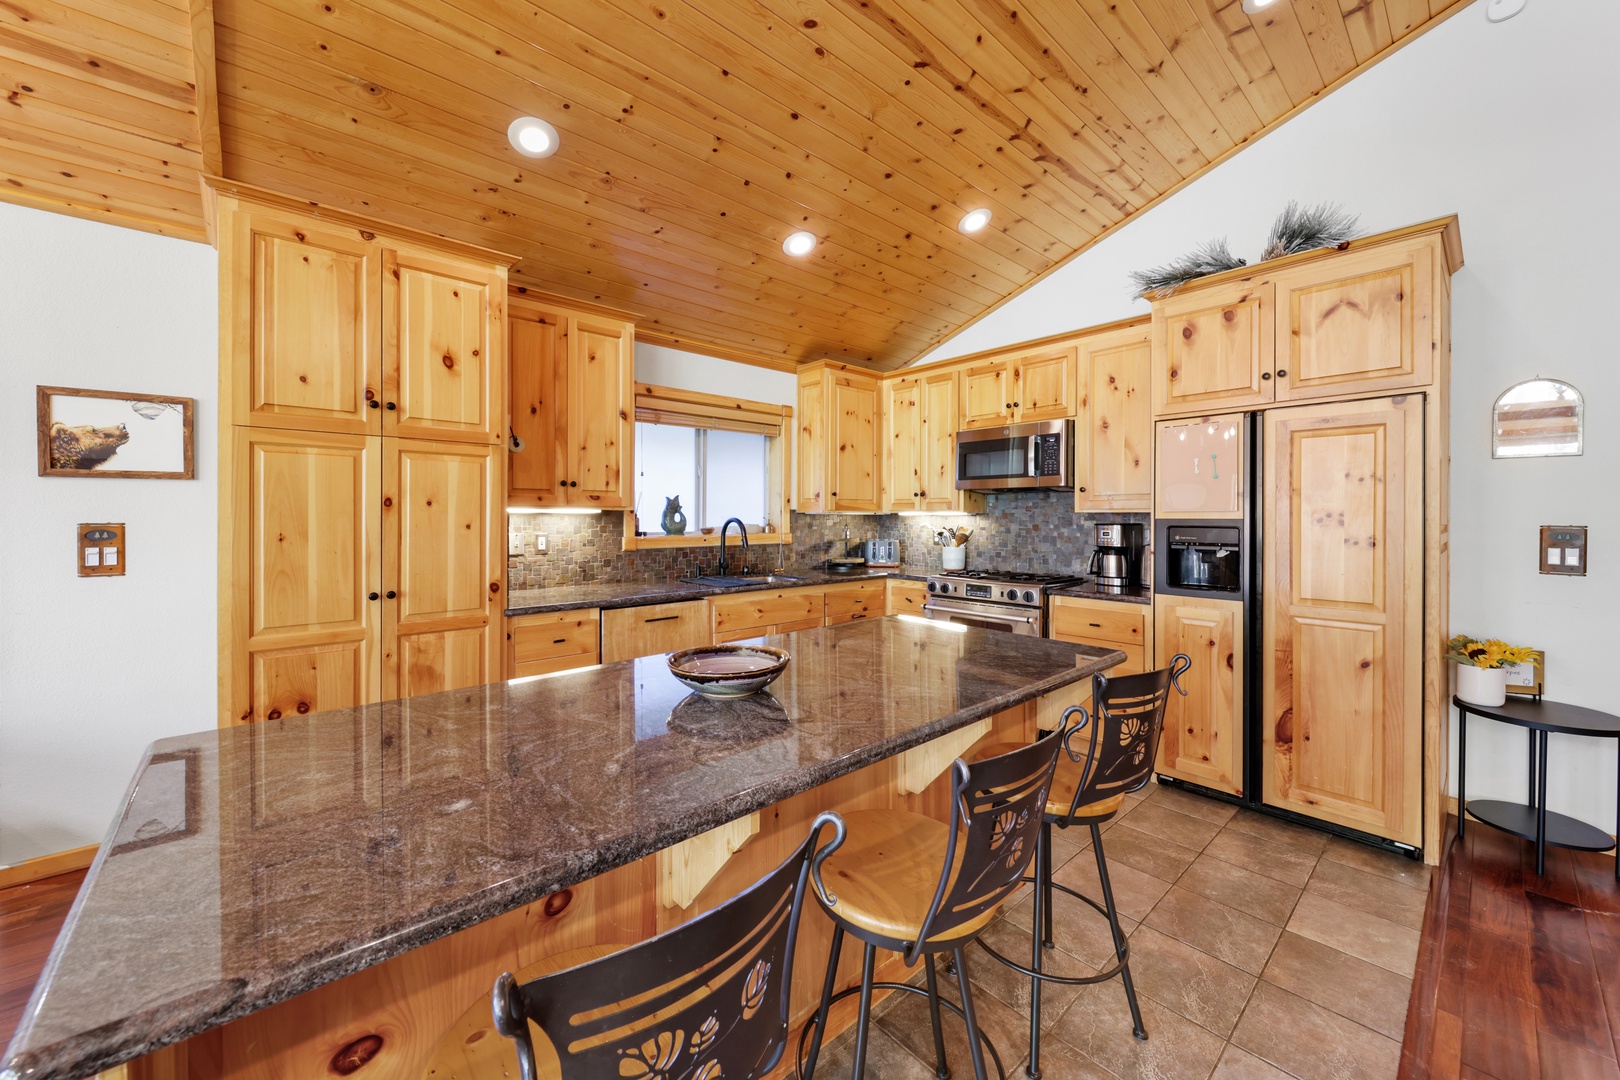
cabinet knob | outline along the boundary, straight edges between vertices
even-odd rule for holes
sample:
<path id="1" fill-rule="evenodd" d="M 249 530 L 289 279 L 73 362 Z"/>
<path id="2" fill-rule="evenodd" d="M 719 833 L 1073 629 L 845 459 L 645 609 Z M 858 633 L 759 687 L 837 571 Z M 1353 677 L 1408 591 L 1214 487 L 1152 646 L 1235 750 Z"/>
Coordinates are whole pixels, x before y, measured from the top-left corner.
<path id="1" fill-rule="evenodd" d="M 391 401 L 386 403 L 386 409 L 390 411 L 395 411 L 397 406 L 394 402 Z"/>
<path id="2" fill-rule="evenodd" d="M 368 600 L 375 601 L 379 599 L 379 593 L 373 591 L 368 593 Z"/>
<path id="3" fill-rule="evenodd" d="M 1272 377 L 1271 372 L 1262 372 L 1260 377 L 1262 381 L 1269 381 Z"/>
<path id="4" fill-rule="evenodd" d="M 1014 401 L 1011 406 L 1015 408 L 1020 407 L 1020 402 Z"/>
<path id="5" fill-rule="evenodd" d="M 1004 407 L 1009 409 L 1013 407 L 1013 402 L 1006 402 Z"/>
<path id="6" fill-rule="evenodd" d="M 569 487 L 577 487 L 577 481 L 569 481 L 568 484 Z"/>
<path id="7" fill-rule="evenodd" d="M 1083 493 L 1087 491 L 1087 488 L 1081 485 L 1078 489 L 1079 492 Z"/>
<path id="8" fill-rule="evenodd" d="M 1288 373 L 1286 369 L 1279 369 L 1276 373 L 1278 378 L 1286 378 Z"/>
<path id="9" fill-rule="evenodd" d="M 367 402 L 370 409 L 378 409 L 382 406 L 379 401 L 373 399 Z"/>
<path id="10" fill-rule="evenodd" d="M 836 498 L 838 493 L 834 491 L 830 493 L 832 498 Z"/>
<path id="11" fill-rule="evenodd" d="M 385 593 L 385 597 L 389 599 L 395 599 L 397 596 L 397 592 L 393 590 L 389 590 Z"/>

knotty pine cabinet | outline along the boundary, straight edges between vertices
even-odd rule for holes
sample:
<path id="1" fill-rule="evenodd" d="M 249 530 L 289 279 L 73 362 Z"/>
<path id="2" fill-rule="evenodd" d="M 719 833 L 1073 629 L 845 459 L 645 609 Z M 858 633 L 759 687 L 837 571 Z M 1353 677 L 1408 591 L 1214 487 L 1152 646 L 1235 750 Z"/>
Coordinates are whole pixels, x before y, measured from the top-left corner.
<path id="1" fill-rule="evenodd" d="M 868 581 L 827 586 L 825 590 L 824 611 L 824 624 L 828 626 L 874 618 L 882 618 L 886 613 L 886 583 L 882 578 Z"/>
<path id="2" fill-rule="evenodd" d="M 1423 842 L 1424 590 L 1424 400 L 1420 394 L 1270 410 L 1264 418 L 1266 612 L 1263 625 L 1261 737 L 1264 802 L 1415 846 Z"/>
<path id="3" fill-rule="evenodd" d="M 886 615 L 908 614 L 922 616 L 924 605 L 928 596 L 925 582 L 895 577 L 886 580 Z"/>
<path id="4" fill-rule="evenodd" d="M 883 382 L 882 427 L 884 438 L 882 485 L 882 511 L 983 512 L 985 504 L 983 493 L 959 491 L 955 485 L 955 458 L 959 373 L 953 369 L 922 376 L 890 378 Z"/>
<path id="5" fill-rule="evenodd" d="M 1187 696 L 1172 692 L 1167 701 L 1158 759 L 1158 773 L 1235 795 L 1243 795 L 1244 665 L 1244 609 L 1241 601 L 1156 595 L 1153 602 L 1155 668 L 1166 667 L 1177 653 L 1186 654 L 1193 664 L 1179 681 Z"/>
<path id="6" fill-rule="evenodd" d="M 601 660 L 605 663 L 708 645 L 712 641 L 708 602 L 697 600 L 605 610 L 601 614 Z"/>
<path id="7" fill-rule="evenodd" d="M 1138 325 L 1084 337 L 1078 344 L 1076 368 L 1080 394 L 1075 414 L 1075 510 L 1090 512 L 1148 511 L 1152 508 L 1154 435 L 1150 386 L 1152 366 L 1151 327 Z"/>
<path id="8" fill-rule="evenodd" d="M 509 503 L 518 506 L 626 509 L 631 506 L 634 469 L 635 420 L 633 325 L 625 321 L 576 311 L 530 296 L 510 298 L 509 323 L 511 366 L 511 433 L 523 441 L 523 450 L 512 452 L 509 471 Z"/>
<path id="9" fill-rule="evenodd" d="M 1436 358 L 1448 342 L 1449 279 L 1462 262 L 1458 222 L 1452 217 L 1351 242 L 1344 250 L 1328 249 L 1291 256 L 1197 281 L 1153 306 L 1154 415 L 1162 417 L 1250 409 L 1291 402 L 1365 396 L 1430 385 L 1436 380 Z"/>
<path id="10" fill-rule="evenodd" d="M 1076 597 L 1055 596 L 1050 601 L 1048 635 L 1051 639 L 1123 651 L 1128 659 L 1103 673 L 1108 676 L 1135 674 L 1150 670 L 1152 627 L 1151 606 L 1124 602 Z M 1062 712 L 1072 705 L 1081 705 L 1089 711 L 1092 707 L 1092 680 L 1087 679 L 1039 699 L 1037 703 L 1038 724 L 1044 730 L 1054 730 L 1060 725 Z"/>
<path id="11" fill-rule="evenodd" d="M 506 359 L 504 330 L 507 257 L 221 181 L 214 184 L 220 275 L 221 388 L 227 422 L 221 433 L 220 724 L 268 720 L 492 681 L 500 676 L 504 579 Z"/>
<path id="12" fill-rule="evenodd" d="M 602 615 L 615 614 L 592 608 L 514 616 L 506 620 L 506 679 L 548 674 L 601 663 L 601 637 Z"/>
<path id="13" fill-rule="evenodd" d="M 817 361 L 799 369 L 796 456 L 795 508 L 801 512 L 877 512 L 881 506 L 879 445 L 881 380 L 871 373 L 827 361 Z"/>
<path id="14" fill-rule="evenodd" d="M 708 599 L 712 623 L 712 641 L 717 644 L 770 634 L 790 632 L 824 626 L 826 607 L 825 589 L 818 587 L 753 592 Z"/>
<path id="15" fill-rule="evenodd" d="M 1067 418 L 1075 415 L 1075 351 L 1073 345 L 1059 344 L 970 365 L 963 369 L 959 426 L 963 430 L 1015 423 Z"/>

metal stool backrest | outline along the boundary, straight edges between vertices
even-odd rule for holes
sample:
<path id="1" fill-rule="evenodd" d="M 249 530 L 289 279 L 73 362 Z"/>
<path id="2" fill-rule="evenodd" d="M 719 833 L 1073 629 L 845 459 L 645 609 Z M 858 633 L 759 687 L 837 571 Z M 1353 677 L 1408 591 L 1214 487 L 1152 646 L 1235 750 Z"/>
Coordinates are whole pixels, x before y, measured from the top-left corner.
<path id="1" fill-rule="evenodd" d="M 1071 714 L 1078 713 L 1081 718 L 1065 732 L 1065 747 L 1072 760 L 1082 764 L 1081 778 L 1070 806 L 1069 817 L 1075 817 L 1084 806 L 1142 789 L 1154 771 L 1166 704 L 1171 687 L 1186 697 L 1178 678 L 1192 666 L 1188 655 L 1176 654 L 1168 667 L 1145 673 L 1109 678 L 1098 672 L 1093 681 L 1093 717 L 1082 706 L 1072 706 L 1062 714 L 1066 726 Z"/>
<path id="2" fill-rule="evenodd" d="M 785 862 L 745 892 L 698 919 L 602 959 L 518 985 L 509 973 L 497 977 L 491 1003 L 497 1030 L 516 1043 L 522 1080 L 538 1080 L 528 1021 L 533 1020 L 546 1034 L 558 1054 L 563 1080 L 708 1080 L 762 1077 L 778 1063 L 785 1049 L 789 1022 L 789 984 L 807 874 L 820 831 L 830 823 L 836 830 L 830 848 L 842 842 L 845 826 L 839 815 L 827 811 L 817 817 L 803 845 Z"/>
<path id="3" fill-rule="evenodd" d="M 926 943 L 974 919 L 1003 901 L 1023 879 L 1035 850 L 1043 814 L 1064 732 L 1055 731 L 1026 747 L 969 765 L 958 757 L 953 763 L 953 792 L 949 839 L 941 876 L 917 941 L 909 943 L 902 956 L 909 967 Z M 818 872 L 815 886 L 825 894 Z"/>

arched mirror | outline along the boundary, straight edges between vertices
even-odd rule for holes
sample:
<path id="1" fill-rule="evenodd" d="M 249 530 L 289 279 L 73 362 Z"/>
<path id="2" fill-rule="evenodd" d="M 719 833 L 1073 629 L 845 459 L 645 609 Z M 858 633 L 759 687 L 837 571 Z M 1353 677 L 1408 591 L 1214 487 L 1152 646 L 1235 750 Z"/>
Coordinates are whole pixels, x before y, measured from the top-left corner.
<path id="1" fill-rule="evenodd" d="M 1567 382 L 1538 378 L 1513 385 L 1498 397 L 1494 405 L 1492 446 L 1494 458 L 1511 458 L 1579 455 L 1583 452 L 1583 398 L 1579 391 Z"/>

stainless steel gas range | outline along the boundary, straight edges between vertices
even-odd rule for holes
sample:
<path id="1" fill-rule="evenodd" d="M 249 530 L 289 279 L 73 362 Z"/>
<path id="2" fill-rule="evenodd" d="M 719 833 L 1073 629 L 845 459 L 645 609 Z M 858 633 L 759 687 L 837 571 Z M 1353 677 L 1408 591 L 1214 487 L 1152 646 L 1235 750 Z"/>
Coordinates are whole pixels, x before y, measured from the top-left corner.
<path id="1" fill-rule="evenodd" d="M 972 571 L 950 571 L 928 577 L 927 585 L 928 596 L 923 608 L 925 616 L 932 620 L 1030 636 L 1045 636 L 1047 624 L 1047 595 L 1049 591 L 1079 583 L 1083 578 L 1070 575 L 1038 574 L 976 570 Z"/>

